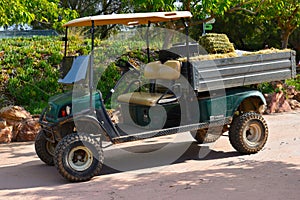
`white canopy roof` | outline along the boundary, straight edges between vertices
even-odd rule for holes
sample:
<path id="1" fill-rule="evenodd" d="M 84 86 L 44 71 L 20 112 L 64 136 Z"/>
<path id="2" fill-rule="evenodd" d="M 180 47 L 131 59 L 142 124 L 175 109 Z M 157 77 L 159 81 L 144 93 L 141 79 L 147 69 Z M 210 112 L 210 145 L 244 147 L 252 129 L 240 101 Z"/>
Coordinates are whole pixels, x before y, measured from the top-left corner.
<path id="1" fill-rule="evenodd" d="M 94 25 L 97 26 L 113 24 L 134 25 L 144 24 L 148 24 L 148 22 L 155 23 L 169 21 L 173 20 L 177 20 L 181 18 L 191 18 L 192 14 L 188 11 L 176 11 L 172 12 L 158 12 L 140 13 L 122 14 L 100 15 L 80 18 L 72 20 L 63 25 L 66 27 L 91 26 L 92 26 L 92 21 L 94 21 Z"/>

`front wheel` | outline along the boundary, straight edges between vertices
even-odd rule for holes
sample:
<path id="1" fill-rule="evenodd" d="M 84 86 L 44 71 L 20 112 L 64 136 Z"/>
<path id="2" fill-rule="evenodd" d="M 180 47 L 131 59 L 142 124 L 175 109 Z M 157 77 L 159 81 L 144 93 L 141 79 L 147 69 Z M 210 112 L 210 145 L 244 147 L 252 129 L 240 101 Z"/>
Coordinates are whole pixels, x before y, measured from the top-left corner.
<path id="1" fill-rule="evenodd" d="M 61 175 L 70 181 L 75 182 L 86 181 L 99 174 L 102 168 L 103 160 L 103 152 L 100 138 L 96 139 L 87 134 L 74 133 L 64 137 L 58 144 L 56 148 L 54 160 L 55 165 Z"/>
<path id="2" fill-rule="evenodd" d="M 252 154 L 256 153 L 261 150 L 264 146 L 267 140 L 268 134 L 268 128 L 266 122 L 263 117 L 259 114 L 253 112 L 249 112 L 241 115 L 235 118 L 232 123 L 230 127 L 229 133 L 229 137 L 231 145 L 239 152 L 243 154 Z"/>
<path id="3" fill-rule="evenodd" d="M 53 156 L 54 158 L 55 148 L 57 143 L 50 142 L 50 139 L 46 139 L 49 138 L 44 130 L 41 130 L 38 134 L 35 139 L 35 149 L 36 153 L 40 159 L 42 161 L 48 165 L 52 166 L 54 165 Z"/>

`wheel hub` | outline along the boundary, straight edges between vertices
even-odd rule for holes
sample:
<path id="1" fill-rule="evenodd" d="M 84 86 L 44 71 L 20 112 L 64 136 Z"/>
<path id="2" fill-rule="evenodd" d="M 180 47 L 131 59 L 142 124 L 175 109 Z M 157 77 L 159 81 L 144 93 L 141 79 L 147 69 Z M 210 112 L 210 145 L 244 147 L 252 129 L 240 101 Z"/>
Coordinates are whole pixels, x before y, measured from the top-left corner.
<path id="1" fill-rule="evenodd" d="M 261 127 L 260 125 L 256 123 L 253 123 L 249 125 L 245 132 L 246 141 L 249 145 L 253 146 L 257 144 L 260 140 L 262 136 L 262 132 Z"/>
<path id="2" fill-rule="evenodd" d="M 89 148 L 88 148 L 84 146 L 80 146 L 72 149 L 69 154 L 68 159 L 69 165 L 75 170 L 79 171 L 83 171 L 89 168 L 91 165 L 93 161 L 93 155 Z"/>
<path id="3" fill-rule="evenodd" d="M 52 143 L 48 141 L 47 140 L 46 147 L 46 148 L 48 152 L 51 156 L 54 156 L 55 155 L 55 151 L 56 143 Z"/>

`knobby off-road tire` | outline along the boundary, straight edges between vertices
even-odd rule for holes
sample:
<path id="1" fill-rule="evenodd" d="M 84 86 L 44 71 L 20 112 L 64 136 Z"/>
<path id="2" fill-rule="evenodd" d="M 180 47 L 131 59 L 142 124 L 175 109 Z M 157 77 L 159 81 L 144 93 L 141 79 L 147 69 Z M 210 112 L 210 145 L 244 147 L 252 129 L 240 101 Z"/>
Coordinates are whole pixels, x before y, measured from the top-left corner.
<path id="1" fill-rule="evenodd" d="M 72 182 L 77 182 L 86 181 L 99 174 L 102 168 L 104 156 L 103 155 L 103 150 L 101 144 L 101 139 L 97 137 L 97 140 L 89 135 L 84 133 L 74 133 L 64 137 L 58 144 L 56 148 L 54 160 L 55 165 L 61 175 L 68 180 Z"/>
<path id="2" fill-rule="evenodd" d="M 46 132 L 43 130 L 41 130 L 38 134 L 35 139 L 35 149 L 36 153 L 40 159 L 42 161 L 48 165 L 52 166 L 54 165 L 54 161 L 53 159 L 55 152 L 56 143 L 53 143 L 47 140 L 46 137 Z"/>
<path id="3" fill-rule="evenodd" d="M 214 142 L 219 139 L 222 134 L 223 133 L 217 133 L 217 131 L 214 135 L 213 133 L 208 133 L 208 130 L 204 129 L 200 129 L 198 130 L 194 133 L 192 133 L 193 136 L 196 141 L 200 144 L 206 143 L 210 143 Z"/>
<path id="4" fill-rule="evenodd" d="M 243 154 L 252 154 L 256 153 L 261 150 L 264 146 L 267 140 L 268 136 L 268 127 L 266 122 L 263 117 L 259 114 L 252 112 L 247 112 L 249 113 L 245 113 L 240 116 L 236 117 L 233 121 L 230 127 L 229 133 L 229 137 L 231 145 L 239 152 Z"/>

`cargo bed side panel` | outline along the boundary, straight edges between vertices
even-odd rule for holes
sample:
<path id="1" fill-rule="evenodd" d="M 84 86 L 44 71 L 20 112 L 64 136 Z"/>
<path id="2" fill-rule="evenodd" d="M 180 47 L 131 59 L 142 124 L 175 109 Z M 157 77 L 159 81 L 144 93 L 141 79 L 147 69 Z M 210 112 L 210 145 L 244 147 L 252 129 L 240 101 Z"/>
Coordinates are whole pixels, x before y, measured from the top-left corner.
<path id="1" fill-rule="evenodd" d="M 229 88 L 272 81 L 277 81 L 292 78 L 296 76 L 296 72 L 295 51 L 288 52 L 274 53 L 266 54 L 262 54 L 247 56 L 210 60 L 191 60 L 193 67 L 193 82 L 191 85 L 199 92 L 208 91 L 226 88 Z"/>

